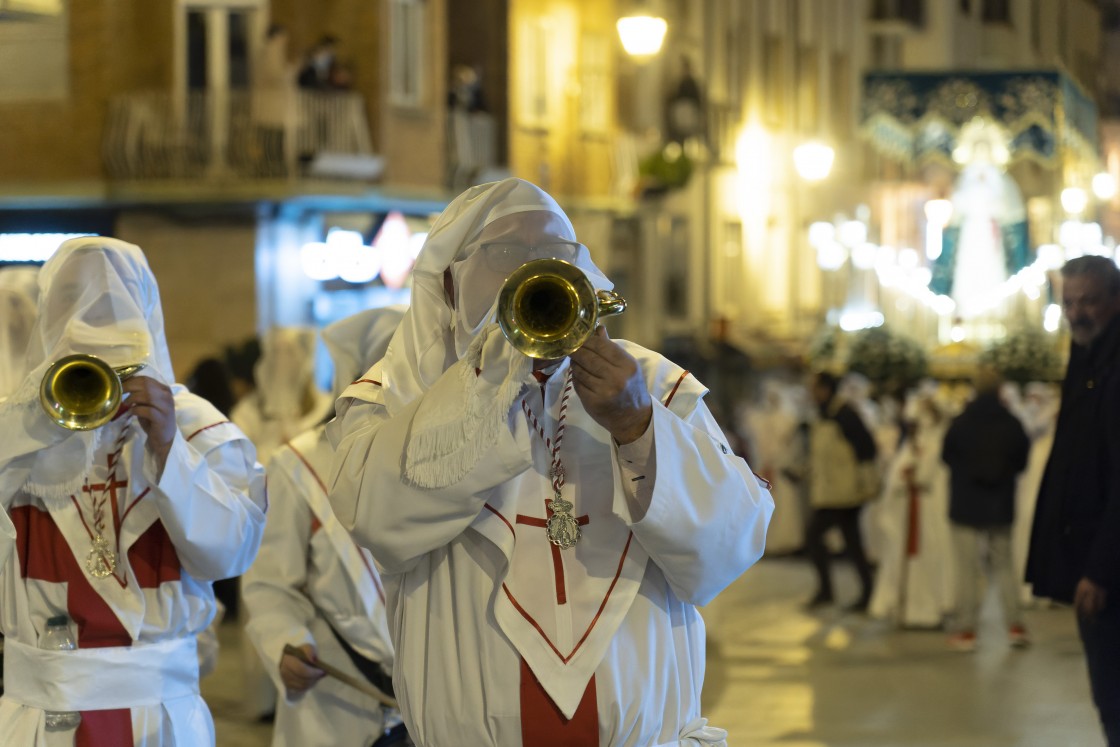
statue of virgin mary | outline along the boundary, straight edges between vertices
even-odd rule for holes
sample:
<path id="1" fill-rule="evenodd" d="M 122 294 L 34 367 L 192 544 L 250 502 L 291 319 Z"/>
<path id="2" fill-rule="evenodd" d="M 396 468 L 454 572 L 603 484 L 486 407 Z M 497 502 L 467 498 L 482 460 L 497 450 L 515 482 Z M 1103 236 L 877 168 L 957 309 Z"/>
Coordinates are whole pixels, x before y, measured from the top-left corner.
<path id="1" fill-rule="evenodd" d="M 1029 246 L 1025 205 L 1018 186 L 1004 168 L 1009 155 L 1005 137 L 999 127 L 978 117 L 962 129 L 960 143 L 953 153 L 954 160 L 964 164 L 951 197 L 953 208 L 952 217 L 944 232 L 942 253 L 933 261 L 931 290 L 951 296 L 956 303 L 956 315 L 965 320 L 979 316 L 990 308 L 993 295 L 1008 278 L 1028 264 Z"/>

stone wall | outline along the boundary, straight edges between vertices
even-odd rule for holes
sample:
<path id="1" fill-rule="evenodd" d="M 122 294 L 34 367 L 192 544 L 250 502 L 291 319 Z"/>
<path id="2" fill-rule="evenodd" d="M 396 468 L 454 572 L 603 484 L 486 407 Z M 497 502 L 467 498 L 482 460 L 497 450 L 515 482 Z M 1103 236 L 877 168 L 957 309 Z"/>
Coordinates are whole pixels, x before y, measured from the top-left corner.
<path id="1" fill-rule="evenodd" d="M 240 342 L 256 333 L 255 218 L 251 215 L 207 216 L 146 212 L 123 212 L 117 219 L 116 236 L 143 248 L 159 284 L 165 320 L 166 332 L 177 380 L 182 382 L 200 359 L 220 354 L 224 345 Z"/>

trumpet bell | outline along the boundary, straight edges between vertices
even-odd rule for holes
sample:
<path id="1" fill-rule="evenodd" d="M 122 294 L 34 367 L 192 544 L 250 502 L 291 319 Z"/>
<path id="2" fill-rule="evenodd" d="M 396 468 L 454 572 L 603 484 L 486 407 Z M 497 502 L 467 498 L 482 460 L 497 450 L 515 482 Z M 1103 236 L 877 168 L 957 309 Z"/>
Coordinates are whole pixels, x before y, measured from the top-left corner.
<path id="1" fill-rule="evenodd" d="M 626 302 L 619 294 L 608 291 L 597 291 L 581 270 L 566 261 L 555 259 L 540 259 L 526 263 L 507 278 L 498 295 L 498 323 L 503 333 L 513 346 L 529 357 L 540 359 L 558 359 L 570 354 L 582 346 L 593 333 L 600 318 L 623 312 Z"/>
<path id="2" fill-rule="evenodd" d="M 136 372 L 143 365 L 136 365 L 115 369 L 96 356 L 81 354 L 73 354 L 55 361 L 48 369 L 41 382 L 39 396 L 40 404 L 54 423 L 71 430 L 93 430 L 110 421 L 118 410 L 122 397 L 121 378 Z"/>

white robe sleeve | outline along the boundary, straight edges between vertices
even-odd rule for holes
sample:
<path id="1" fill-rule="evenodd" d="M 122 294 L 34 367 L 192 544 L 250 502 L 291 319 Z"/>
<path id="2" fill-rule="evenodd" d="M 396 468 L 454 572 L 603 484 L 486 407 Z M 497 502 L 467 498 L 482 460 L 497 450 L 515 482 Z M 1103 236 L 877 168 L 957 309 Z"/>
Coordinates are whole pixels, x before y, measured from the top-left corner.
<path id="1" fill-rule="evenodd" d="M 15 414 L 20 420 L 20 426 L 5 431 L 0 449 L 0 573 L 4 570 L 16 544 L 16 529 L 7 512 L 16 493 L 30 475 L 31 460 L 35 452 L 61 439 L 68 432 L 43 418 L 37 403 L 19 407 Z"/>
<path id="2" fill-rule="evenodd" d="M 255 562 L 242 578 L 242 594 L 250 618 L 245 630 L 263 660 L 265 669 L 280 693 L 287 693 L 279 674 L 279 664 L 285 644 L 297 646 L 316 643 L 309 627 L 315 616 L 314 606 L 303 591 L 307 583 L 308 554 L 311 536 L 311 512 L 309 506 L 300 496 L 301 487 L 294 483 L 287 471 L 272 468 L 282 461 L 274 458 L 268 472 L 271 504 L 259 552 Z"/>
<path id="3" fill-rule="evenodd" d="M 774 508 L 773 500 L 763 481 L 756 477 L 744 460 L 731 452 L 715 420 L 701 400 L 684 420 L 655 401 L 652 421 L 653 443 L 642 490 L 623 485 L 623 471 L 616 461 L 616 480 L 620 487 L 616 492 L 614 511 L 632 526 L 633 534 L 663 573 L 678 599 L 704 606 L 763 555 L 767 527 Z"/>
<path id="4" fill-rule="evenodd" d="M 524 432 L 518 440 L 513 429 L 525 429 L 524 418 L 511 418 L 508 427 L 499 429 L 497 443 L 485 451 L 463 479 L 445 488 L 421 489 L 402 480 L 402 465 L 412 423 L 420 404 L 432 397 L 440 397 L 456 391 L 454 378 L 445 374 L 429 391 L 391 418 L 382 405 L 355 400 L 328 428 L 328 436 L 335 448 L 330 481 L 330 500 L 335 514 L 360 545 L 369 549 L 386 574 L 406 571 L 419 557 L 452 541 L 469 526 L 486 504 L 486 492 L 532 466 L 529 440 Z"/>
<path id="5" fill-rule="evenodd" d="M 154 459 L 145 449 L 144 473 L 152 485 L 151 495 L 184 569 L 197 580 L 216 580 L 241 575 L 250 566 L 259 546 L 264 526 L 266 501 L 264 470 L 256 461 L 254 448 L 243 438 L 220 441 L 202 440 L 201 445 L 210 445 L 203 454 L 180 433 L 176 432 L 162 475 L 157 483 Z M 235 428 L 230 424 L 218 427 Z"/>
<path id="6" fill-rule="evenodd" d="M 17 536 L 15 528 L 7 512 L 5 507 L 0 513 L 0 573 L 3 572 L 11 555 L 14 550 Z"/>

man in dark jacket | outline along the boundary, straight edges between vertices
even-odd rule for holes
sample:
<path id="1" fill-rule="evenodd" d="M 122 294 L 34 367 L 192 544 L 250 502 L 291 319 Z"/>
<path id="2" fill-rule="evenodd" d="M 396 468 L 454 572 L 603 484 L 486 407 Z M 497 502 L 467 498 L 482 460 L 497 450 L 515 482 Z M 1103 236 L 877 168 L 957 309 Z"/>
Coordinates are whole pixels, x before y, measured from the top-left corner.
<path id="1" fill-rule="evenodd" d="M 968 652 L 975 648 L 980 602 L 979 590 L 983 574 L 980 559 L 980 544 L 987 544 L 991 575 L 999 589 L 1004 618 L 1012 645 L 1022 647 L 1030 642 L 1022 620 L 1018 596 L 1019 586 L 1012 569 L 1011 536 L 1018 476 L 1027 464 L 1030 442 L 1020 422 L 1000 400 L 999 391 L 1002 380 L 993 368 L 981 368 L 975 380 L 976 396 L 952 423 L 944 438 L 942 456 L 950 471 L 949 513 L 957 577 L 957 602 L 950 647 Z"/>
<path id="2" fill-rule="evenodd" d="M 1043 477 L 1035 513 L 1027 571 L 1035 595 L 1075 605 L 1093 694 L 1110 747 L 1120 747 L 1120 420 L 1120 371 L 1117 366 L 1120 351 L 1120 272 L 1110 258 L 1087 256 L 1069 260 L 1062 269 L 1062 301 L 1072 340 L 1069 365 L 1062 389 L 1062 399 L 1053 446 Z"/>

